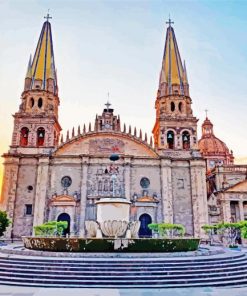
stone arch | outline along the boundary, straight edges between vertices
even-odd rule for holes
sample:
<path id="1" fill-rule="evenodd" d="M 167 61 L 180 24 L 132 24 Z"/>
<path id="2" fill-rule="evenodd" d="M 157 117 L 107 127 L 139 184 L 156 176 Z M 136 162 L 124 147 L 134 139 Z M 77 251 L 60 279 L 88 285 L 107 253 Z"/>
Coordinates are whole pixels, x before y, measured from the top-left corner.
<path id="1" fill-rule="evenodd" d="M 37 145 L 38 147 L 43 146 L 44 146 L 45 138 L 45 129 L 43 127 L 39 127 L 37 130 Z"/>
<path id="2" fill-rule="evenodd" d="M 185 149 L 190 149 L 191 147 L 191 135 L 189 131 L 188 130 L 184 130 L 182 133 L 182 148 Z"/>
<path id="3" fill-rule="evenodd" d="M 149 214 L 145 213 L 144 213 L 140 215 L 139 220 L 141 223 L 139 231 L 139 237 L 151 237 L 152 235 L 152 231 L 148 228 L 148 224 L 151 224 L 152 222 L 152 218 Z"/>
<path id="4" fill-rule="evenodd" d="M 23 147 L 28 145 L 28 141 L 29 129 L 26 127 L 22 127 L 20 131 L 20 146 L 22 146 Z"/>
<path id="5" fill-rule="evenodd" d="M 34 105 L 35 102 L 33 97 L 31 97 L 29 101 L 29 105 L 31 109 L 32 107 L 33 109 Z"/>
<path id="6" fill-rule="evenodd" d="M 68 224 L 67 228 L 64 230 L 63 235 L 65 236 L 70 234 L 70 230 L 71 218 L 69 214 L 65 213 L 60 213 L 57 218 L 58 223 L 60 221 L 66 221 Z"/>
<path id="7" fill-rule="evenodd" d="M 173 130 L 169 130 L 167 131 L 167 135 L 166 137 L 168 149 L 174 149 L 175 147 L 175 132 Z"/>
<path id="8" fill-rule="evenodd" d="M 182 114 L 183 110 L 184 107 L 182 102 L 179 102 L 178 107 L 179 110 Z"/>
<path id="9" fill-rule="evenodd" d="M 37 104 L 40 109 L 42 108 L 43 104 L 43 100 L 44 99 L 40 98 L 39 97 L 38 102 Z"/>
<path id="10" fill-rule="evenodd" d="M 174 112 L 176 108 L 176 106 L 174 102 L 172 101 L 170 105 L 170 108 L 171 112 Z"/>

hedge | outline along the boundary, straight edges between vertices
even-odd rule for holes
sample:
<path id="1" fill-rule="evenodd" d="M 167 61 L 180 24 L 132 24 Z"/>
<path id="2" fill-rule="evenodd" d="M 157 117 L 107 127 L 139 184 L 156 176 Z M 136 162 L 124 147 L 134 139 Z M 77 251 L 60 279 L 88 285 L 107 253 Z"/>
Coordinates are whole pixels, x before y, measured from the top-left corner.
<path id="1" fill-rule="evenodd" d="M 91 239 L 77 238 L 51 237 L 23 237 L 24 246 L 29 249 L 38 250 L 60 252 L 171 252 L 192 251 L 197 250 L 200 240 L 193 238 L 160 239 L 147 238 L 131 239 L 130 240 L 124 239 L 99 239 L 95 238 Z M 118 246 L 116 251 L 116 245 Z"/>

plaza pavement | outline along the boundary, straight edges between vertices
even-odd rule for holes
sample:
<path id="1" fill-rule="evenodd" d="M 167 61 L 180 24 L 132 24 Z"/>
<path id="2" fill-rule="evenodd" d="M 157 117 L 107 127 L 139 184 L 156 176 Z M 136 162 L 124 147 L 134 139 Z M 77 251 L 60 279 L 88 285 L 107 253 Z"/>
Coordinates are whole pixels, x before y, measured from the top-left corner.
<path id="1" fill-rule="evenodd" d="M 70 289 L 48 288 L 17 287 L 0 285 L 0 296 L 133 296 L 197 296 L 247 296 L 247 287 L 235 288 L 197 288 L 175 289 Z"/>

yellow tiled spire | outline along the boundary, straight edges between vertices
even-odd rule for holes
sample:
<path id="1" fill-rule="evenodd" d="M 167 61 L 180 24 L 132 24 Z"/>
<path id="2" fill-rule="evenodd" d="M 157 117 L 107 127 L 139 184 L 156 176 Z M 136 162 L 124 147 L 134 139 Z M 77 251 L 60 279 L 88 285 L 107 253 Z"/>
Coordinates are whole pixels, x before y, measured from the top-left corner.
<path id="1" fill-rule="evenodd" d="M 164 85 L 166 85 L 168 89 L 167 94 L 173 94 L 172 85 L 178 85 L 180 89 L 180 93 L 184 95 L 184 85 L 185 79 L 188 85 L 186 70 L 183 66 L 178 47 L 173 27 L 171 25 L 173 22 L 169 19 L 168 23 L 169 25 L 167 29 L 165 45 L 163 58 L 162 63 L 162 67 L 160 77 L 160 84 L 159 89 L 161 90 Z"/>
<path id="2" fill-rule="evenodd" d="M 41 32 L 36 49 L 34 57 L 32 63 L 31 70 L 29 70 L 28 75 L 31 71 L 32 84 L 31 82 L 31 89 L 36 89 L 35 81 L 41 81 L 41 89 L 47 90 L 47 79 L 52 78 L 54 81 L 54 87 L 55 85 L 54 91 L 56 92 L 57 88 L 57 84 L 55 72 L 55 67 L 53 47 L 51 27 L 49 20 L 50 17 L 49 14 L 44 18 L 48 19 L 44 22 Z"/>

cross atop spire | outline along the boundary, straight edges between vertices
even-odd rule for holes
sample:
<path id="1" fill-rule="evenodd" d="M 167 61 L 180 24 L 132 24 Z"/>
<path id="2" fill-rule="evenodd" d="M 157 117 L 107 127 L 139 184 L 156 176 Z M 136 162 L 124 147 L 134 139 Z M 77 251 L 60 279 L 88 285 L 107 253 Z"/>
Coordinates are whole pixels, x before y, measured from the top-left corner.
<path id="1" fill-rule="evenodd" d="M 52 18 L 49 13 L 49 8 L 46 16 L 43 17 L 45 18 L 48 23 L 50 18 L 51 20 Z"/>
<path id="2" fill-rule="evenodd" d="M 174 23 L 175 22 L 171 20 L 170 15 L 169 13 L 169 18 L 167 22 L 165 23 L 169 25 L 170 28 L 172 23 L 173 25 Z"/>
<path id="3" fill-rule="evenodd" d="M 111 104 L 109 101 L 109 99 L 105 105 L 107 107 L 107 111 L 109 111 L 109 106 L 110 108 Z"/>

